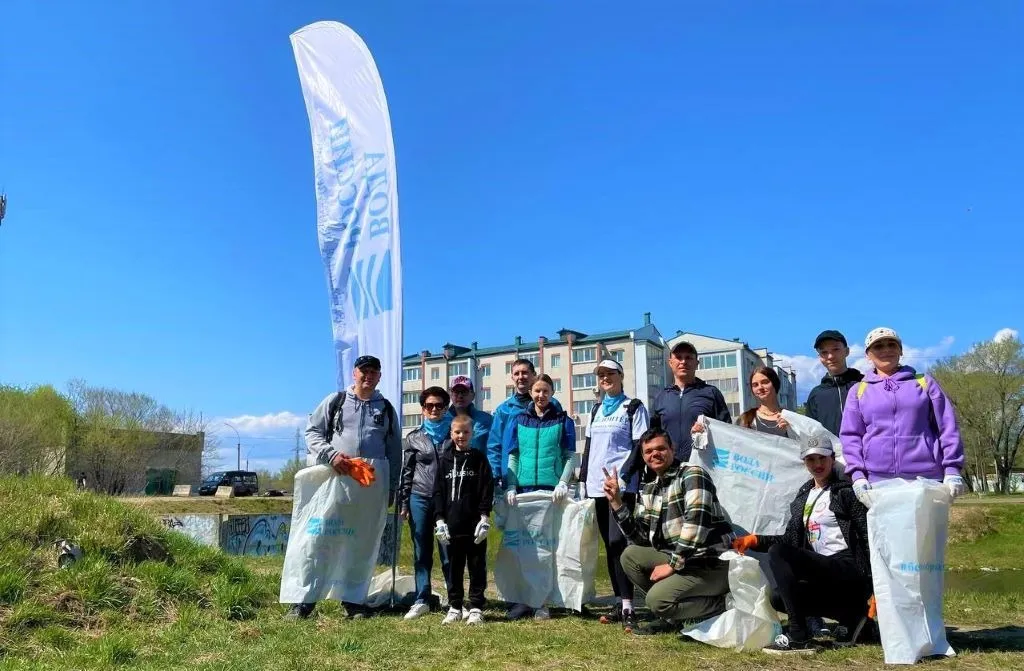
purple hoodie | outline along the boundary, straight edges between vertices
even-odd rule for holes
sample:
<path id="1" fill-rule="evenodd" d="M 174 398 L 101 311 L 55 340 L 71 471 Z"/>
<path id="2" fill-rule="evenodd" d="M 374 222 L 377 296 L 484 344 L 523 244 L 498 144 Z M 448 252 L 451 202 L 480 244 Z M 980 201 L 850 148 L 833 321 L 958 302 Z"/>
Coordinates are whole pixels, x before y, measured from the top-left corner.
<path id="1" fill-rule="evenodd" d="M 871 482 L 896 478 L 912 479 L 922 477 L 941 481 L 945 475 L 959 475 L 964 463 L 964 454 L 953 405 L 933 378 L 925 376 L 927 392 L 916 379 L 916 371 L 908 366 L 901 366 L 890 378 L 882 377 L 872 370 L 863 380 L 868 385 L 858 400 L 857 395 L 859 383 L 850 389 L 842 420 L 840 438 L 846 463 L 846 474 L 854 481 L 865 477 Z"/>

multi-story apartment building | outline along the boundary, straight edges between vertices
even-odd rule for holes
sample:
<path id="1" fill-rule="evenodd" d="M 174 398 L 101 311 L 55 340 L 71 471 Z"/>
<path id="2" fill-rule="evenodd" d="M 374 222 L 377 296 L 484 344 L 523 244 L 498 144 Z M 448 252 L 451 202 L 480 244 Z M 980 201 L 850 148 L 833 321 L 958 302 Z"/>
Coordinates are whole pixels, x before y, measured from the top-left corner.
<path id="1" fill-rule="evenodd" d="M 741 413 L 758 405 L 749 387 L 749 379 L 754 369 L 763 366 L 774 368 L 780 379 L 779 403 L 783 408 L 795 410 L 797 406 L 796 387 L 796 375 L 793 370 L 783 368 L 766 348 L 751 349 L 748 344 L 737 339 L 729 340 L 687 332 L 679 331 L 669 341 L 668 351 L 679 342 L 686 341 L 694 345 L 699 354 L 700 365 L 698 376 L 706 382 L 719 388 L 723 394 L 734 419 Z"/>
<path id="2" fill-rule="evenodd" d="M 650 313 L 645 313 L 640 328 L 593 334 L 563 328 L 551 337 L 540 336 L 535 342 L 517 336 L 511 344 L 484 348 L 473 342 L 467 347 L 446 342 L 440 353 L 425 351 L 404 357 L 402 395 L 403 435 L 419 426 L 422 420 L 418 399 L 421 391 L 431 386 L 448 387 L 448 380 L 457 375 L 471 376 L 476 390 L 476 406 L 490 413 L 512 393 L 511 370 L 513 361 L 522 357 L 533 362 L 538 373 L 546 373 L 553 379 L 556 398 L 575 419 L 579 428 L 579 444 L 582 445 L 583 432 L 598 397 L 595 369 L 599 361 L 605 358 L 615 359 L 623 365 L 625 394 L 642 399 L 648 406 L 667 380 L 666 341 L 650 320 Z"/>

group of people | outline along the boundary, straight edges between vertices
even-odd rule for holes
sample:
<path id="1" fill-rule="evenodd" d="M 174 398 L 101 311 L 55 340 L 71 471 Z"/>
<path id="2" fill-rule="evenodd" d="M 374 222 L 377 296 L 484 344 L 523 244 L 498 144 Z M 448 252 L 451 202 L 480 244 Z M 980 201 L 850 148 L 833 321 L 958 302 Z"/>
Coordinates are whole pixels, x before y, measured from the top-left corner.
<path id="1" fill-rule="evenodd" d="M 844 334 L 830 329 L 817 337 L 813 345 L 827 373 L 807 397 L 806 414 L 840 439 L 846 469 L 837 469 L 832 444 L 820 441 L 801 442 L 798 453 L 811 476 L 789 502 L 789 523 L 783 536 L 737 535 L 719 501 L 712 477 L 701 465 L 689 461 L 695 435 L 705 430 L 705 418 L 733 423 L 722 391 L 698 378 L 699 358 L 695 346 L 683 341 L 672 348 L 669 361 L 674 383 L 657 393 L 652 409 L 624 394 L 622 364 L 608 358 L 595 367 L 601 399 L 590 415 L 583 454 L 576 453 L 576 424 L 555 399 L 552 379 L 521 358 L 510 367 L 514 393 L 490 415 L 476 407 L 473 381 L 464 375 L 453 378 L 448 389 L 431 386 L 419 395 L 424 421 L 401 442 L 396 412 L 375 388 L 380 378 L 380 360 L 366 355 L 355 361 L 354 385 L 343 393 L 329 395 L 311 415 L 306 435 L 312 463 L 328 464 L 343 474 L 346 460 L 359 456 L 388 459 L 390 498 L 409 527 L 413 543 L 416 595 L 406 620 L 429 614 L 435 540 L 449 597 L 443 624 L 483 622 L 487 538 L 494 501 L 515 507 L 518 495 L 547 490 L 557 505 L 578 480 L 577 496 L 592 499 L 617 603 L 600 622 L 619 624 L 628 631 L 671 629 L 724 612 L 729 564 L 718 557 L 726 548 L 758 556 L 769 579 L 773 607 L 788 615 L 788 628 L 766 651 L 783 652 L 812 650 L 824 616 L 840 623 L 830 634 L 838 644 L 854 642 L 865 624 L 872 591 L 866 518 L 873 483 L 886 479 L 924 477 L 944 482 L 953 496 L 963 493 L 963 451 L 952 405 L 935 380 L 901 363 L 902 341 L 893 329 L 877 328 L 867 334 L 864 348 L 872 369 L 865 375 L 847 365 L 850 350 Z M 770 367 L 754 369 L 748 383 L 759 404 L 736 419 L 737 424 L 757 432 L 786 437 L 790 428 L 779 402 L 780 379 Z M 632 600 L 639 587 L 655 620 L 638 627 Z M 507 617 L 547 619 L 549 610 L 513 603 Z M 288 617 L 309 617 L 314 604 L 294 604 Z M 360 604 L 345 604 L 350 616 L 366 614 Z M 469 598 L 462 582 L 468 565 Z"/>

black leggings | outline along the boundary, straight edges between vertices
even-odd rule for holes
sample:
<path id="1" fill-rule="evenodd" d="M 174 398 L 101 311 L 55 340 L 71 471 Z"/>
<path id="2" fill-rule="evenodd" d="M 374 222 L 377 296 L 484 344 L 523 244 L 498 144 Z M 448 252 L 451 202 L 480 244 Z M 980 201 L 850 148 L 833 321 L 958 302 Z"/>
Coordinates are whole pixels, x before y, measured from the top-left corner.
<path id="1" fill-rule="evenodd" d="M 627 545 L 627 538 L 622 534 L 608 500 L 603 498 L 594 498 L 596 505 L 595 511 L 600 534 L 606 550 L 607 566 L 615 597 L 633 600 L 634 586 L 627 576 L 621 564 L 621 556 Z M 632 511 L 635 504 L 635 494 L 622 493 L 622 497 L 625 506 Z"/>
<path id="2" fill-rule="evenodd" d="M 772 605 L 778 610 L 784 610 L 789 618 L 790 636 L 796 640 L 807 640 L 806 618 L 813 616 L 831 617 L 852 630 L 867 612 L 867 603 L 871 590 L 869 581 L 861 573 L 848 550 L 831 556 L 820 555 L 810 550 L 780 543 L 769 547 L 767 562 L 777 587 L 772 596 Z"/>

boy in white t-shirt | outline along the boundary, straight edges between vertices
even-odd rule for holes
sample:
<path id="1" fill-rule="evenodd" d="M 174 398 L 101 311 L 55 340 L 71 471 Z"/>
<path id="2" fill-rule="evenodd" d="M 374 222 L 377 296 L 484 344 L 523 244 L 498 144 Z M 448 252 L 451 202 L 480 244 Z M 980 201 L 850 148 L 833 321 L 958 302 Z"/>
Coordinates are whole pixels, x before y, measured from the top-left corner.
<path id="1" fill-rule="evenodd" d="M 604 492 L 604 473 L 618 472 L 622 480 L 623 501 L 632 511 L 641 473 L 644 467 L 639 446 L 639 439 L 649 427 L 649 418 L 647 410 L 639 399 L 629 399 L 623 392 L 623 368 L 617 361 L 607 359 L 600 362 L 595 372 L 603 395 L 602 403 L 594 408 L 586 432 L 586 442 L 580 473 L 580 481 L 585 491 L 583 495 L 595 500 L 595 509 L 600 533 L 605 546 L 608 569 L 616 599 L 616 605 L 611 614 L 601 617 L 601 622 L 607 624 L 621 622 L 625 630 L 632 631 L 635 625 L 632 601 L 633 585 L 624 572 L 620 560 L 628 542 L 619 528 Z"/>

